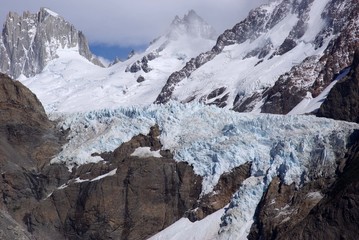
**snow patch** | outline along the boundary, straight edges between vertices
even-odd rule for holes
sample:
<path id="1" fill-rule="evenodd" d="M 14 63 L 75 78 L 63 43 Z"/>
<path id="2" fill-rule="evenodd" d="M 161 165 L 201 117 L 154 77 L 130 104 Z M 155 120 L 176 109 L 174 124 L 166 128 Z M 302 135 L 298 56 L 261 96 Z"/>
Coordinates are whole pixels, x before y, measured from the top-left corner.
<path id="1" fill-rule="evenodd" d="M 54 17 L 58 17 L 59 15 L 59 14 L 47 8 L 44 8 L 44 10 L 52 16 Z"/>
<path id="2" fill-rule="evenodd" d="M 204 239 L 208 240 L 217 239 L 217 233 L 220 227 L 220 219 L 224 212 L 224 209 L 221 209 L 199 221 L 194 222 L 190 222 L 187 218 L 183 218 L 179 220 L 165 229 L 148 239 L 151 240 L 184 240 L 182 239 L 191 240 L 200 240 Z"/>
<path id="3" fill-rule="evenodd" d="M 136 149 L 135 150 L 130 156 L 135 156 L 141 158 L 146 158 L 150 157 L 161 158 L 160 150 L 156 151 L 151 151 L 151 148 L 149 147 L 140 147 Z"/>
<path id="4" fill-rule="evenodd" d="M 60 189 L 64 189 L 68 187 L 68 185 L 66 184 L 64 184 L 59 187 L 57 188 Z"/>
<path id="5" fill-rule="evenodd" d="M 118 168 L 114 169 L 111 171 L 105 174 L 99 176 L 91 180 L 91 182 L 96 181 L 97 181 L 104 178 L 109 176 L 113 176 L 116 175 L 117 169 Z"/>
<path id="6" fill-rule="evenodd" d="M 87 182 L 90 180 L 88 179 L 80 179 L 80 177 L 77 177 L 74 182 L 77 183 Z"/>

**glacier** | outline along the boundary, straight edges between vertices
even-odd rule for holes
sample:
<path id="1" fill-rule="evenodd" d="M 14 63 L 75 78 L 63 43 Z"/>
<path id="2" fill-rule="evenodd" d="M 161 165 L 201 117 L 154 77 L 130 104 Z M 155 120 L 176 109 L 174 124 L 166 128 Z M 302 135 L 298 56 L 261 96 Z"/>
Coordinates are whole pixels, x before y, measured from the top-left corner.
<path id="1" fill-rule="evenodd" d="M 51 161 L 54 162 L 65 162 L 69 167 L 92 162 L 97 162 L 103 160 L 98 156 L 90 156 L 95 152 L 99 153 L 111 151 L 138 134 L 147 134 L 151 126 L 158 124 L 161 130 L 160 138 L 164 149 L 170 149 L 174 154 L 175 160 L 187 162 L 193 166 L 196 173 L 204 177 L 204 193 L 208 193 L 217 182 L 221 174 L 247 162 L 252 162 L 252 176 L 266 176 L 267 181 L 271 180 L 271 176 L 280 175 L 287 184 L 294 183 L 300 187 L 304 178 L 316 177 L 303 175 L 304 173 L 313 172 L 312 166 L 318 168 L 318 177 L 327 169 L 331 169 L 336 163 L 332 161 L 344 153 L 347 144 L 346 139 L 358 125 L 354 123 L 349 123 L 311 116 L 258 114 L 238 113 L 232 111 L 198 103 L 182 104 L 174 101 L 169 104 L 161 105 L 152 105 L 144 107 L 122 107 L 115 109 L 107 109 L 69 114 L 51 114 L 52 119 L 60 120 L 59 127 L 65 130 L 70 128 L 69 141 L 64 147 L 62 152 Z"/>

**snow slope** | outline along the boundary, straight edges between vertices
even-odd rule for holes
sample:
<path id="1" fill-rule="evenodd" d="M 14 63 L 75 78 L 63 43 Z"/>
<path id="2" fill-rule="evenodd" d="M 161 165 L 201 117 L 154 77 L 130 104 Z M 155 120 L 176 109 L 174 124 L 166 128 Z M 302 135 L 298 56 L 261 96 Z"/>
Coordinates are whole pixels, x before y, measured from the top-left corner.
<path id="1" fill-rule="evenodd" d="M 41 73 L 33 77 L 29 78 L 22 76 L 18 79 L 38 96 L 48 113 L 57 112 L 72 112 L 124 106 L 148 105 L 153 103 L 171 73 L 183 67 L 186 62 L 200 53 L 209 49 L 215 44 L 213 28 L 204 22 L 194 11 L 190 11 L 183 19 L 176 18 L 168 32 L 152 43 L 144 53 L 136 54 L 129 59 L 106 68 L 99 67 L 91 63 L 86 59 L 78 54 L 77 48 L 61 48 L 56 51 L 59 58 L 50 61 Z M 137 63 L 142 64 L 144 58 L 150 54 L 155 57 L 148 60 L 148 66 L 151 70 L 147 72 L 142 69 L 135 72 L 128 71 L 132 65 Z M 136 82 L 140 76 L 144 77 L 144 82 Z"/>
<path id="2" fill-rule="evenodd" d="M 255 95 L 245 111 L 260 112 L 263 104 L 262 96 L 264 91 L 274 85 L 278 78 L 311 57 L 316 63 L 330 42 L 335 36 L 330 34 L 326 35 L 322 43 L 318 46 L 317 39 L 326 27 L 327 21 L 321 15 L 330 0 L 316 0 L 312 2 L 302 1 L 301 5 L 295 4 L 292 0 L 284 1 L 276 0 L 264 5 L 251 12 L 259 15 L 254 17 L 250 14 L 241 26 L 245 26 L 246 20 L 254 33 L 249 35 L 248 30 L 237 33 L 243 35 L 245 41 L 225 46 L 221 52 L 212 59 L 192 72 L 186 78 L 175 84 L 171 98 L 176 101 L 185 102 L 195 99 L 206 104 L 215 103 L 217 99 L 225 98 L 226 108 L 232 109 L 237 107 Z M 177 17 L 173 21 L 168 32 L 153 42 L 144 53 L 136 54 L 128 60 L 116 64 L 104 69 L 91 64 L 77 53 L 75 48 L 71 49 L 66 48 L 57 50 L 59 58 L 50 62 L 41 73 L 31 78 L 20 77 L 19 80 L 32 90 L 39 98 L 48 113 L 57 112 L 71 112 L 93 110 L 106 108 L 113 109 L 122 106 L 146 106 L 154 102 L 163 89 L 172 73 L 181 69 L 193 58 L 204 52 L 209 51 L 216 43 L 214 30 L 192 10 L 181 19 Z M 308 73 L 307 77 L 296 83 L 298 88 L 304 88 L 309 89 L 316 79 L 318 75 Z M 296 45 L 290 50 L 282 54 L 278 53 L 288 38 L 292 38 Z M 219 95 L 213 98 L 207 97 L 217 89 L 224 89 Z M 302 21 L 304 25 L 302 29 L 296 29 Z M 302 5 L 303 9 L 297 8 Z M 309 94 L 306 99 L 310 98 Z"/>
<path id="3" fill-rule="evenodd" d="M 214 99 L 206 98 L 213 90 L 225 87 L 226 89 L 219 97 L 219 98 L 229 94 L 226 108 L 234 108 L 234 102 L 243 102 L 248 98 L 257 93 L 261 94 L 266 89 L 273 86 L 280 76 L 291 70 L 293 66 L 298 65 L 308 57 L 313 55 L 317 58 L 322 55 L 329 42 L 335 36 L 327 36 L 323 43 L 319 48 L 315 45 L 315 41 L 319 33 L 325 26 L 325 19 L 320 18 L 322 13 L 329 0 L 317 0 L 310 4 L 309 12 L 300 13 L 296 10 L 296 6 L 293 1 L 273 1 L 260 7 L 256 11 L 265 15 L 257 18 L 259 25 L 263 27 L 256 30 L 255 34 L 249 36 L 246 41 L 227 46 L 213 59 L 197 69 L 189 76 L 176 85 L 171 98 L 180 101 L 185 101 L 194 97 L 198 100 L 208 103 L 212 103 Z M 280 49 L 286 39 L 290 37 L 298 24 L 301 20 L 305 21 L 305 33 L 297 39 L 295 39 L 296 45 L 293 49 L 283 54 L 278 54 L 278 49 Z M 275 11 L 284 11 L 286 15 L 280 21 L 270 28 L 271 21 L 280 14 Z M 297 84 L 301 87 L 312 84 L 317 77 L 312 75 L 312 79 L 307 79 L 307 82 Z M 257 111 L 261 106 L 260 101 L 257 106 L 253 106 L 252 110 Z M 265 50 L 269 51 L 263 56 L 257 52 Z M 284 3 L 289 3 L 289 7 L 283 8 Z M 309 17 L 304 17 L 306 13 Z"/>
<path id="4" fill-rule="evenodd" d="M 220 225 L 220 219 L 224 212 L 224 208 L 214 213 L 199 221 L 195 222 L 190 222 L 187 218 L 183 218 L 178 221 L 159 233 L 148 239 L 150 240 L 184 240 L 182 239 L 191 240 L 209 240 L 216 239 L 219 225 Z"/>
<path id="5" fill-rule="evenodd" d="M 198 103 L 184 104 L 173 102 L 166 105 L 154 105 L 139 108 L 133 107 L 112 109 L 106 109 L 84 113 L 77 113 L 58 116 L 52 115 L 57 119 L 64 119 L 58 124 L 62 129 L 70 129 L 68 144 L 63 147 L 63 151 L 51 161 L 67 164 L 69 167 L 103 160 L 98 156 L 92 157 L 91 153 L 100 153 L 113 150 L 139 133 L 147 134 L 151 126 L 157 123 L 161 130 L 160 138 L 164 149 L 170 149 L 174 154 L 175 160 L 187 162 L 193 166 L 195 172 L 203 177 L 203 187 L 202 194 L 211 192 L 221 174 L 247 162 L 252 162 L 251 173 L 252 177 L 246 180 L 243 185 L 234 196 L 222 220 L 225 227 L 219 229 L 223 236 L 236 236 L 240 238 L 248 233 L 255 209 L 272 177 L 279 175 L 286 184 L 294 183 L 299 187 L 314 177 L 323 176 L 330 176 L 335 173 L 336 165 L 335 160 L 343 156 L 346 150 L 347 139 L 354 129 L 359 128 L 357 124 L 338 121 L 311 116 L 289 115 L 285 116 L 264 114 L 243 114 L 211 106 L 206 106 Z M 134 155 L 143 155 L 143 149 L 139 149 Z"/>

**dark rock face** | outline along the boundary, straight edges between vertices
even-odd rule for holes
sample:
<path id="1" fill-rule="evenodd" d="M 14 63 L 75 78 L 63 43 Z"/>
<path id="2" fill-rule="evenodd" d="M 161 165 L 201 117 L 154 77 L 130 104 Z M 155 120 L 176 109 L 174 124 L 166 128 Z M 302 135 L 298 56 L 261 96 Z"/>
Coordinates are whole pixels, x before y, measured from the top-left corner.
<path id="1" fill-rule="evenodd" d="M 357 226 L 359 218 L 359 212 L 357 207 L 359 206 L 359 180 L 357 172 L 359 168 L 359 134 L 357 129 L 352 135 L 349 144 L 349 149 L 345 158 L 338 162 L 338 167 L 336 176 L 332 178 L 318 178 L 313 180 L 299 189 L 283 184 L 279 178 L 273 179 L 256 210 L 255 222 L 252 226 L 248 239 L 356 239 L 359 233 Z"/>
<path id="2" fill-rule="evenodd" d="M 105 160 L 105 164 L 101 163 L 84 165 L 73 171 L 72 175 L 66 185 L 54 191 L 48 198 L 43 199 L 41 203 L 29 213 L 28 218 L 31 219 L 34 236 L 44 237 L 44 233 L 51 237 L 61 236 L 60 239 L 145 239 L 158 232 L 176 221 L 183 216 L 186 211 L 193 208 L 201 192 L 202 179 L 193 173 L 192 167 L 185 163 L 176 163 L 169 152 L 160 150 L 161 158 L 131 156 L 135 149 L 142 147 L 147 147 L 154 151 L 158 151 L 162 148 L 158 139 L 159 131 L 158 127 L 153 127 L 148 136 L 140 135 L 135 137 L 130 141 L 122 145 L 113 152 L 100 154 Z M 109 176 L 103 175 L 113 171 Z M 101 175 L 105 177 L 96 180 Z M 52 228 L 47 227 L 51 222 Z"/>
<path id="3" fill-rule="evenodd" d="M 53 122 L 49 121 L 41 104 L 34 94 L 20 83 L 12 81 L 8 76 L 0 74 L 0 110 L 1 114 L 0 121 L 0 161 L 1 179 L 0 190 L 2 197 L 0 204 L 1 213 L 0 224 L 3 225 L 8 224 L 10 228 L 1 228 L 4 239 L 17 239 L 16 237 L 10 238 L 11 234 L 17 235 L 18 239 L 34 239 L 28 234 L 23 232 L 21 228 L 27 228 L 22 222 L 29 209 L 35 206 L 42 197 L 46 195 L 46 192 L 57 184 L 62 181 L 61 177 L 55 174 L 53 167 L 48 165 L 49 161 L 60 149 L 63 142 L 63 134 L 57 131 Z M 60 167 L 55 171 L 60 172 L 64 170 Z M 47 174 L 51 174 L 52 180 L 49 179 Z M 64 173 L 62 178 L 67 177 Z"/>
<path id="4" fill-rule="evenodd" d="M 34 240 L 35 238 L 22 226 L 13 219 L 10 215 L 3 211 L 0 211 L 0 239 L 4 239 L 5 240 L 9 239 L 24 240 Z"/>
<path id="5" fill-rule="evenodd" d="M 78 47 L 79 54 L 83 56 L 96 65 L 103 66 L 98 59 L 93 56 L 89 49 L 87 41 L 83 33 L 76 30 L 73 25 L 67 22 L 61 17 L 47 9 L 43 8 L 36 14 L 31 14 L 27 11 L 21 16 L 15 13 L 9 13 L 5 22 L 0 39 L 0 71 L 16 78 L 22 74 L 28 77 L 36 74 L 42 71 L 48 61 L 57 58 L 56 50 L 60 48 L 69 48 Z"/>
<path id="6" fill-rule="evenodd" d="M 46 160 L 54 153 L 55 149 L 59 148 L 58 143 L 60 136 L 56 131 L 53 123 L 49 121 L 41 104 L 35 95 L 30 92 L 30 90 L 25 87 L 19 82 L 15 82 L 3 74 L 0 74 L 0 108 L 1 116 L 0 120 L 1 142 L 1 148 L 4 156 L 11 158 L 11 163 L 28 169 L 35 168 L 40 168 L 46 164 Z"/>
<path id="7" fill-rule="evenodd" d="M 329 93 L 327 98 L 321 106 L 317 115 L 321 117 L 326 117 L 335 119 L 340 120 L 350 121 L 359 123 L 359 49 L 355 55 L 351 70 L 347 76 L 336 84 Z"/>
<path id="8" fill-rule="evenodd" d="M 243 181 L 250 176 L 251 163 L 247 163 L 233 169 L 231 172 L 222 174 L 216 186 L 214 187 L 213 192 L 205 195 L 200 198 L 194 210 L 187 213 L 187 217 L 192 221 L 200 220 L 207 216 L 224 207 L 229 204 L 231 200 L 233 195 L 240 187 Z"/>
<path id="9" fill-rule="evenodd" d="M 357 239 L 359 233 L 359 229 L 357 224 L 359 219 L 359 179 L 358 175 L 359 165 L 359 133 L 357 132 L 353 134 L 353 136 L 355 142 L 348 153 L 345 166 L 343 172 L 339 172 L 337 180 L 335 182 L 323 199 L 313 208 L 307 217 L 300 222 L 290 231 L 278 239 Z"/>
<path id="10" fill-rule="evenodd" d="M 299 223 L 303 218 L 307 216 L 313 207 L 321 200 L 323 192 L 329 187 L 333 180 L 327 179 L 316 179 L 297 190 L 294 185 L 287 186 L 281 182 L 280 178 L 273 179 L 256 210 L 256 220 L 251 228 L 251 232 L 247 239 L 275 239 L 288 233 L 292 227 Z"/>
<path id="11" fill-rule="evenodd" d="M 227 87 L 223 87 L 213 90 L 209 95 L 208 93 L 207 99 L 209 100 L 219 96 L 225 92 L 226 88 Z"/>
<path id="12" fill-rule="evenodd" d="M 159 56 L 159 52 L 162 51 L 158 49 L 148 54 L 142 58 L 142 59 L 135 62 L 129 66 L 127 67 L 125 71 L 128 72 L 134 73 L 138 72 L 142 70 L 146 73 L 150 72 L 152 69 L 148 66 L 148 62 L 153 60 Z"/>
<path id="13" fill-rule="evenodd" d="M 136 81 L 139 83 L 146 81 L 144 80 L 146 79 L 142 76 L 139 76 Z"/>

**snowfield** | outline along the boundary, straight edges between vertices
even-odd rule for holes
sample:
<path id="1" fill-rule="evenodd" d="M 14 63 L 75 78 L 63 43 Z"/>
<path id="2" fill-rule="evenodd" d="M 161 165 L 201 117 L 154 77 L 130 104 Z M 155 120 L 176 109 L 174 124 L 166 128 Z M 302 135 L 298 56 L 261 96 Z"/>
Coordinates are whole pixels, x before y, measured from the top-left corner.
<path id="1" fill-rule="evenodd" d="M 57 58 L 50 61 L 41 73 L 29 78 L 22 75 L 17 79 L 37 95 L 47 112 L 74 112 L 98 109 L 113 108 L 120 106 L 145 106 L 153 103 L 165 84 L 170 74 L 180 69 L 192 58 L 212 48 L 215 44 L 215 36 L 212 28 L 195 14 L 190 12 L 182 20 L 177 17 L 177 23 L 172 23 L 171 28 L 162 36 L 157 39 L 142 53 L 137 53 L 129 59 L 115 64 L 107 68 L 103 68 L 95 65 L 79 54 L 78 46 L 71 48 L 58 48 L 56 52 Z M 151 70 L 147 72 L 141 69 L 136 72 L 128 71 L 136 61 L 140 66 L 148 55 L 154 56 L 146 63 Z M 137 81 L 141 75 L 144 81 Z"/>
<path id="2" fill-rule="evenodd" d="M 63 151 L 53 159 L 51 163 L 64 163 L 70 167 L 91 162 L 97 162 L 103 160 L 98 156 L 92 158 L 91 154 L 112 151 L 122 143 L 128 141 L 135 135 L 148 133 L 151 126 L 158 124 L 161 131 L 160 139 L 164 149 L 170 149 L 174 154 L 175 161 L 186 161 L 194 167 L 194 171 L 203 177 L 203 194 L 211 192 L 221 174 L 247 162 L 252 162 L 251 177 L 245 181 L 243 185 L 233 197 L 232 201 L 222 218 L 223 227 L 217 229 L 226 240 L 230 235 L 235 239 L 246 237 L 253 220 L 254 211 L 264 192 L 272 178 L 279 175 L 284 182 L 288 184 L 294 183 L 299 187 L 312 178 L 323 176 L 330 176 L 334 174 L 336 167 L 335 159 L 343 157 L 346 150 L 348 136 L 359 127 L 357 124 L 309 116 L 292 115 L 246 114 L 204 105 L 198 103 L 182 104 L 175 102 L 164 105 L 152 105 L 145 107 L 126 107 L 114 109 L 106 109 L 80 113 L 52 115 L 52 119 L 62 119 L 58 126 L 64 129 L 70 129 L 69 142 L 63 147 Z M 151 154 L 158 156 L 156 152 L 150 152 L 146 149 L 137 149 L 134 155 L 141 156 Z"/>

